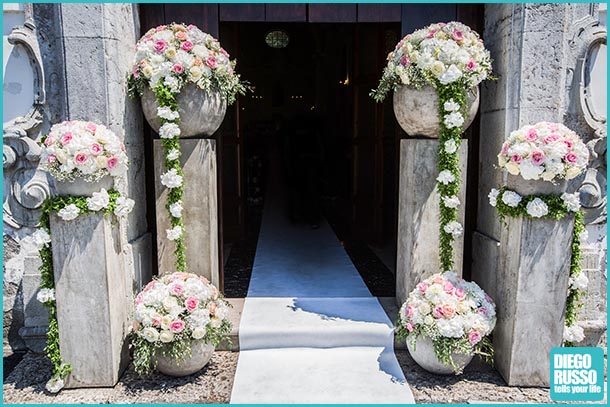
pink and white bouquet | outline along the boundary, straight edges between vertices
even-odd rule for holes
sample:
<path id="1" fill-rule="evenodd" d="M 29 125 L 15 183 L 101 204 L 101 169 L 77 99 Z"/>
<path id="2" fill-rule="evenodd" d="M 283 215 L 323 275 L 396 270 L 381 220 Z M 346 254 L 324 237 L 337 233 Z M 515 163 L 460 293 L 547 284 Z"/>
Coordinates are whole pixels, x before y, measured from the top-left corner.
<path id="1" fill-rule="evenodd" d="M 504 143 L 498 157 L 499 166 L 514 175 L 520 175 L 526 180 L 537 180 L 554 181 L 562 179 L 573 179 L 585 170 L 589 159 L 589 150 L 577 134 L 562 124 L 549 122 L 540 122 L 534 125 L 527 125 L 515 131 L 511 132 L 508 138 Z"/>
<path id="2" fill-rule="evenodd" d="M 485 47 L 478 34 L 467 26 L 459 22 L 433 24 L 405 36 L 387 56 L 387 65 L 384 70 L 379 86 L 373 93 L 374 98 L 379 101 L 383 100 L 388 92 L 403 85 L 416 88 L 420 88 L 425 85 L 436 87 L 439 83 L 445 85 L 459 81 L 468 89 L 475 87 L 491 74 L 491 60 L 489 52 Z"/>
<path id="3" fill-rule="evenodd" d="M 131 75 L 129 79 L 131 91 L 141 95 L 144 88 L 149 87 L 154 90 L 161 85 L 165 86 L 171 93 L 179 93 L 187 83 L 192 83 L 207 91 L 219 91 L 222 97 L 230 104 L 234 101 L 237 93 L 242 93 L 245 89 L 238 74 L 234 71 L 236 60 L 231 61 L 227 52 L 214 37 L 202 31 L 194 25 L 189 25 L 172 23 L 168 25 L 162 25 L 149 30 L 136 44 L 136 52 Z"/>
<path id="4" fill-rule="evenodd" d="M 93 182 L 98 180 L 107 175 L 115 177 L 125 176 L 128 166 L 128 159 L 123 142 L 110 130 L 102 125 L 84 121 L 66 121 L 52 126 L 48 135 L 43 138 L 41 161 L 41 166 L 58 180 L 63 181 L 72 181 L 77 178 L 82 178 L 86 181 Z"/>
<path id="5" fill-rule="evenodd" d="M 134 365 L 138 373 L 148 373 L 154 366 L 157 353 L 174 357 L 179 361 L 189 356 L 191 340 L 202 340 L 206 343 L 216 346 L 227 337 L 231 330 L 231 324 L 228 318 L 229 305 L 222 297 L 217 288 L 205 278 L 194 274 L 182 272 L 175 272 L 151 281 L 135 298 L 133 342 L 135 348 L 134 357 Z"/>
<path id="6" fill-rule="evenodd" d="M 467 354 L 487 351 L 491 346 L 486 337 L 490 334 L 495 326 L 496 316 L 494 301 L 474 282 L 467 282 L 452 272 L 446 272 L 431 276 L 420 283 L 416 287 L 409 295 L 399 312 L 397 323 L 397 335 L 414 341 L 421 335 L 430 338 L 434 344 L 436 354 L 440 361 L 449 361 L 451 353 L 457 352 Z"/>

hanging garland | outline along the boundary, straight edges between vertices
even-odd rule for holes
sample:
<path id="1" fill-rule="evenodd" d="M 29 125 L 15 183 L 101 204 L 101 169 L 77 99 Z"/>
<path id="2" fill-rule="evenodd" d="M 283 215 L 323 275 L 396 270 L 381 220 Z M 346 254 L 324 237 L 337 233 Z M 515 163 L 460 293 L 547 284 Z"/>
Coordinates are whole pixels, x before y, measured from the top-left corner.
<path id="1" fill-rule="evenodd" d="M 71 221 L 84 214 L 102 212 L 105 216 L 113 214 L 119 217 L 123 217 L 130 213 L 134 205 L 134 200 L 121 196 L 119 192 L 113 189 L 109 191 L 103 190 L 92 194 L 92 197 L 76 196 L 58 196 L 47 199 L 42 206 L 42 213 L 40 219 L 40 228 L 33 234 L 32 239 L 38 248 L 42 264 L 39 269 L 41 273 L 41 283 L 37 298 L 49 311 L 49 329 L 47 333 L 47 344 L 45 352 L 53 366 L 53 375 L 46 385 L 48 392 L 57 393 L 64 387 L 64 380 L 72 370 L 71 365 L 63 360 L 60 353 L 58 324 L 57 319 L 57 306 L 55 296 L 55 286 L 50 228 L 50 214 L 54 212 L 64 221 Z"/>
<path id="2" fill-rule="evenodd" d="M 566 303 L 564 335 L 563 333 L 564 346 L 574 346 L 574 342 L 581 342 L 584 338 L 583 328 L 577 325 L 577 311 L 582 305 L 579 300 L 588 284 L 588 280 L 584 273 L 581 273 L 581 266 L 582 254 L 580 245 L 582 241 L 586 241 L 587 237 L 583 215 L 581 209 L 578 193 L 572 194 L 564 193 L 560 196 L 555 194 L 536 194 L 523 196 L 505 186 L 498 189 L 492 189 L 488 197 L 490 205 L 496 208 L 500 221 L 505 224 L 505 217 L 526 217 L 532 219 L 548 219 L 559 220 L 574 213 L 574 226 L 572 238 L 568 293 Z"/>

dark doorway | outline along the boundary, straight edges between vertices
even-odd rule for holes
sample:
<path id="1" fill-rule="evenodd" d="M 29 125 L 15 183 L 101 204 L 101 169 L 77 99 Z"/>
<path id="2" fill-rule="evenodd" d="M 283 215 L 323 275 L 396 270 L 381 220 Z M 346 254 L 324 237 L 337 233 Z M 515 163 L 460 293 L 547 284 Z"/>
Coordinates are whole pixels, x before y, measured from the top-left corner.
<path id="1" fill-rule="evenodd" d="M 220 36 L 226 49 L 237 59 L 239 73 L 253 84 L 254 91 L 239 101 L 232 114 L 225 119 L 222 136 L 223 148 L 223 223 L 225 249 L 224 290 L 227 296 L 245 296 L 255 248 L 270 166 L 281 167 L 286 204 L 285 215 L 293 221 L 316 227 L 317 217 L 324 216 L 331 225 L 374 295 L 394 296 L 395 284 L 397 158 L 398 132 L 389 104 L 375 104 L 367 94 L 376 84 L 388 53 L 399 39 L 400 24 L 241 23 L 220 23 Z"/>

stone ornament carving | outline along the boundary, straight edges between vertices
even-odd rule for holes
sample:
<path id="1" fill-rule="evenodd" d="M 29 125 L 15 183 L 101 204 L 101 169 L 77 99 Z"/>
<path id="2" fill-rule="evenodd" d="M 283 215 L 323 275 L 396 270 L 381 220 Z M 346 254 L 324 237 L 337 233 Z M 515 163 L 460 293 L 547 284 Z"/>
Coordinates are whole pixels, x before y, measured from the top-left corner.
<path id="1" fill-rule="evenodd" d="M 16 46 L 22 46 L 27 52 L 34 75 L 34 102 L 28 113 L 24 116 L 18 117 L 4 126 L 3 133 L 4 200 L 3 205 L 3 218 L 5 223 L 10 226 L 16 228 L 37 226 L 42 204 L 51 194 L 49 184 L 50 180 L 45 172 L 38 169 L 41 151 L 40 147 L 35 141 L 44 118 L 45 88 L 43 65 L 34 22 L 32 4 L 25 4 L 25 24 L 14 27 L 8 37 L 9 43 Z"/>
<path id="2" fill-rule="evenodd" d="M 575 112 L 579 118 L 579 122 L 584 131 L 582 135 L 590 151 L 590 160 L 589 167 L 583 178 L 579 177 L 582 182 L 577 188 L 583 206 L 585 210 L 585 223 L 590 224 L 606 223 L 607 217 L 606 141 L 607 133 L 606 127 L 607 123 L 606 111 L 597 106 L 595 96 L 597 91 L 606 91 L 606 83 L 600 84 L 595 82 L 592 76 L 595 60 L 599 52 L 607 43 L 607 31 L 594 16 L 588 16 L 574 23 L 574 34 L 569 43 L 575 62 L 575 68 L 572 91 Z"/>

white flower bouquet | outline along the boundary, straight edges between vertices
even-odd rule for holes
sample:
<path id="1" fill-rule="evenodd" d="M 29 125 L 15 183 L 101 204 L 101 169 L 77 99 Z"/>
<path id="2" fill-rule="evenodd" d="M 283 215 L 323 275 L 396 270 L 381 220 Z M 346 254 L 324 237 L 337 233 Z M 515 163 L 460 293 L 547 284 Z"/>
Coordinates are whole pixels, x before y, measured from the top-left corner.
<path id="1" fill-rule="evenodd" d="M 498 157 L 499 166 L 513 175 L 520 175 L 526 180 L 542 180 L 551 182 L 563 179 L 571 179 L 577 176 L 585 170 L 589 159 L 589 150 L 577 134 L 562 124 L 543 121 L 533 125 L 527 125 L 515 131 L 511 132 L 508 138 L 504 143 Z"/>
<path id="2" fill-rule="evenodd" d="M 81 178 L 88 182 L 95 182 L 107 175 L 115 177 L 125 176 L 128 165 L 128 160 L 124 144 L 114 133 L 104 126 L 92 122 L 80 121 L 66 121 L 52 126 L 48 135 L 42 139 L 41 166 L 59 181 L 72 181 L 77 178 Z"/>
<path id="3" fill-rule="evenodd" d="M 176 272 L 151 281 L 135 298 L 135 319 L 132 340 L 134 347 L 134 364 L 136 371 L 140 374 L 148 373 L 156 367 L 156 355 L 170 356 L 178 361 L 183 360 L 190 356 L 190 345 L 192 340 L 201 340 L 215 346 L 228 337 L 231 330 L 231 324 L 228 318 L 229 305 L 222 297 L 215 286 L 203 277 L 183 272 Z"/>
<path id="4" fill-rule="evenodd" d="M 493 300 L 474 282 L 467 282 L 452 272 L 446 272 L 431 276 L 417 285 L 400 309 L 397 323 L 397 336 L 411 340 L 413 345 L 420 335 L 430 338 L 433 342 L 435 354 L 440 362 L 455 367 L 451 354 L 456 353 L 468 354 L 477 353 L 490 358 L 493 352 L 490 342 L 487 337 L 493 330 L 496 320 L 495 305 Z"/>
<path id="5" fill-rule="evenodd" d="M 240 81 L 240 77 L 234 70 L 236 62 L 229 59 L 229 55 L 221 46 L 217 39 L 193 25 L 189 25 L 172 23 L 168 25 L 162 25 L 148 31 L 136 44 L 136 52 L 132 72 L 129 77 L 130 89 L 132 93 L 137 93 L 141 96 L 144 88 L 148 87 L 154 90 L 160 85 L 164 85 L 173 93 L 179 93 L 186 84 L 190 82 L 207 91 L 219 91 L 222 97 L 229 104 L 234 103 L 237 93 L 245 93 L 245 84 Z"/>
<path id="6" fill-rule="evenodd" d="M 419 89 L 425 85 L 430 85 L 436 88 L 439 83 L 445 85 L 453 83 L 458 81 L 468 89 L 475 87 L 491 74 L 491 58 L 478 34 L 467 26 L 458 22 L 433 24 L 405 36 L 387 56 L 387 63 L 378 87 L 372 94 L 377 101 L 382 101 L 390 90 L 394 90 L 403 85 Z"/>

